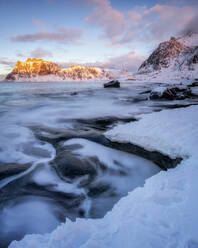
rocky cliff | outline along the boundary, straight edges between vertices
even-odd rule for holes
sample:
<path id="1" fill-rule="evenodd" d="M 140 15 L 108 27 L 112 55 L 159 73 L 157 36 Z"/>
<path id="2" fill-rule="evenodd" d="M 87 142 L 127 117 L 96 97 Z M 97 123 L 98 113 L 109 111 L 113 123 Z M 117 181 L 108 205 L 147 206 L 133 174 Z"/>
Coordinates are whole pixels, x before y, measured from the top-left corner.
<path id="1" fill-rule="evenodd" d="M 18 61 L 15 67 L 11 73 L 6 76 L 6 80 L 11 81 L 34 81 L 35 79 L 39 80 L 40 79 L 48 81 L 53 80 L 51 81 L 58 80 L 81 80 L 102 79 L 111 79 L 112 77 L 108 71 L 99 68 L 93 67 L 87 67 L 78 65 L 69 67 L 68 69 L 62 69 L 56 64 L 52 62 L 46 61 L 39 59 L 29 58 L 24 62 Z"/>
<path id="2" fill-rule="evenodd" d="M 157 48 L 149 57 L 146 61 L 143 62 L 138 71 L 141 73 L 146 73 L 163 70 L 165 69 L 180 70 L 186 69 L 189 70 L 193 70 L 197 69 L 198 61 L 198 35 L 196 34 L 188 34 L 187 36 L 180 38 L 177 39 L 173 37 L 168 41 L 162 42 Z"/>

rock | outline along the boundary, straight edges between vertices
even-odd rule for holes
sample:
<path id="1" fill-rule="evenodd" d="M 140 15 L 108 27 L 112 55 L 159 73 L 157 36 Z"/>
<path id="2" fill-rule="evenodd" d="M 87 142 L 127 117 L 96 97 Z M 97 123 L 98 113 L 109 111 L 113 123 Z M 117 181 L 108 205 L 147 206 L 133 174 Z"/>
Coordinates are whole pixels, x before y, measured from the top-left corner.
<path id="1" fill-rule="evenodd" d="M 163 72 L 165 68 L 169 68 L 169 72 L 168 70 L 167 73 L 170 73 L 170 71 L 181 71 L 185 69 L 190 70 L 196 70 L 197 65 L 198 61 L 198 46 L 188 45 L 186 45 L 185 41 L 184 43 L 185 39 L 189 40 L 189 35 L 185 35 L 187 36 L 181 38 L 177 38 L 171 37 L 171 39 L 167 41 L 160 43 L 158 47 L 153 52 L 142 64 L 139 68 L 138 70 L 138 74 L 150 73 L 155 72 L 160 73 L 163 68 Z"/>
<path id="2" fill-rule="evenodd" d="M 157 151 L 153 151 L 145 150 L 144 148 L 134 144 L 130 143 L 123 143 L 113 142 L 109 140 L 109 147 L 133 154 L 144 158 L 149 160 L 153 162 L 157 165 L 163 170 L 166 170 L 171 168 L 175 168 L 182 160 L 183 159 L 179 157 L 175 159 L 173 159 L 168 156 L 161 153 Z"/>
<path id="3" fill-rule="evenodd" d="M 151 54 L 147 60 L 143 62 L 143 63 L 138 70 L 140 72 L 147 72 L 155 70 L 159 70 L 163 68 L 168 68 L 173 60 L 173 59 L 178 58 L 181 53 L 189 49 L 189 48 L 179 42 L 179 41 L 172 37 L 169 41 L 162 42 L 155 51 Z"/>
<path id="4" fill-rule="evenodd" d="M 104 88 L 120 88 L 120 82 L 116 80 L 113 80 L 109 82 L 104 84 Z"/>
<path id="5" fill-rule="evenodd" d="M 18 174 L 23 172 L 31 167 L 31 164 L 21 164 L 23 165 L 19 164 L 0 164 L 0 180 L 4 179 L 4 178 Z"/>
<path id="6" fill-rule="evenodd" d="M 105 183 L 99 183 L 93 186 L 90 186 L 89 189 L 88 196 L 91 197 L 97 197 L 102 194 L 110 190 L 111 188 L 111 186 L 109 184 Z"/>
<path id="7" fill-rule="evenodd" d="M 73 96 L 77 95 L 79 93 L 75 92 L 71 92 L 70 95 Z"/>
<path id="8" fill-rule="evenodd" d="M 164 87 L 160 87 L 151 91 L 149 99 L 150 98 L 152 100 L 182 100 L 186 98 L 192 97 L 192 93 L 190 89 L 191 88 L 183 88 L 175 87 L 169 88 L 171 87 L 166 88 Z"/>
<path id="9" fill-rule="evenodd" d="M 64 149 L 58 149 L 56 158 L 55 158 L 53 162 L 51 163 L 57 172 L 58 175 L 63 179 L 67 178 L 74 179 L 78 177 L 87 175 L 90 177 L 95 177 L 96 173 L 97 175 L 97 171 L 94 165 L 93 161 L 90 160 L 92 159 L 87 159 L 79 158 L 71 153 L 67 151 Z"/>
<path id="10" fill-rule="evenodd" d="M 14 73 L 10 73 L 6 76 L 5 80 L 10 81 L 15 81 L 16 77 L 15 79 L 15 74 Z"/>
<path id="11" fill-rule="evenodd" d="M 106 117 L 102 117 L 87 119 L 76 119 L 77 122 L 84 126 L 93 128 L 94 129 L 101 130 L 105 130 L 109 127 L 113 125 L 114 125 L 119 122 L 120 123 L 126 123 L 131 121 L 135 121 L 137 120 L 133 117 L 129 118 L 122 117 L 108 116 L 104 116 Z"/>
<path id="12" fill-rule="evenodd" d="M 193 83 L 188 86 L 190 87 L 197 87 L 198 85 L 198 78 L 194 79 L 194 82 Z"/>

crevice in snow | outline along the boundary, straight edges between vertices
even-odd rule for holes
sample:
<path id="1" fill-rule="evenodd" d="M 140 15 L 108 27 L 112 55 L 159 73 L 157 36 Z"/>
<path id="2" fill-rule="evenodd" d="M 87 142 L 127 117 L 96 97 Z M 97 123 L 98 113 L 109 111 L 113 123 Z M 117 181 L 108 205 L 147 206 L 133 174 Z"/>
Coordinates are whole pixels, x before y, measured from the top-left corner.
<path id="1" fill-rule="evenodd" d="M 60 133 L 61 134 L 57 133 L 56 135 L 42 134 L 42 129 L 38 130 L 39 129 L 35 129 L 37 137 L 38 138 L 43 141 L 47 142 L 51 144 L 55 147 L 57 148 L 58 144 L 65 141 L 76 138 L 79 139 L 85 139 L 102 145 L 110 148 L 133 154 L 151 161 L 158 165 L 162 170 L 166 170 L 170 168 L 174 168 L 182 161 L 181 157 L 172 158 L 169 156 L 158 151 L 151 151 L 131 142 L 117 142 L 110 139 L 100 132 L 92 130 L 90 131 L 73 131 L 71 130 Z"/>
<path id="2" fill-rule="evenodd" d="M 181 156 L 174 159 L 173 159 L 166 155 L 157 151 L 151 151 L 147 150 L 140 146 L 136 145 L 132 143 L 125 143 L 113 142 L 109 140 L 109 146 L 112 148 L 127 152 L 144 158 L 149 160 L 153 162 L 157 165 L 163 170 L 166 170 L 171 168 L 175 168 L 182 160 Z"/>

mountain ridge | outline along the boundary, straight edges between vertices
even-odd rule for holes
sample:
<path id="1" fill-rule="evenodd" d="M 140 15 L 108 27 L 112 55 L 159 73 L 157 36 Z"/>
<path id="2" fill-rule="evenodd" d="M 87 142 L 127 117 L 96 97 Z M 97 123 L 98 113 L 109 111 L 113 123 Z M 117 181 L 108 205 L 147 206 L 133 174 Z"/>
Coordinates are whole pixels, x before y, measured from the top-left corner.
<path id="1" fill-rule="evenodd" d="M 46 61 L 42 59 L 28 58 L 25 62 L 19 61 L 16 64 L 16 65 L 12 71 L 12 72 L 7 75 L 5 79 L 7 81 L 19 81 L 23 80 L 26 81 L 34 81 L 34 79 L 38 78 L 46 79 L 47 81 L 51 79 L 60 80 L 80 80 L 103 79 L 111 79 L 113 78 L 111 74 L 111 73 L 106 70 L 95 67 L 88 67 L 80 65 L 75 65 L 70 67 L 66 69 L 62 69 L 55 63 L 50 61 Z"/>
<path id="2" fill-rule="evenodd" d="M 171 39 L 167 41 L 165 41 L 159 44 L 159 45 L 153 52 L 141 65 L 138 70 L 138 73 L 149 73 L 157 71 L 159 72 L 164 69 L 181 70 L 195 70 L 197 69 L 198 61 L 198 34 L 194 34 L 190 33 L 190 34 L 180 38 L 171 37 Z"/>

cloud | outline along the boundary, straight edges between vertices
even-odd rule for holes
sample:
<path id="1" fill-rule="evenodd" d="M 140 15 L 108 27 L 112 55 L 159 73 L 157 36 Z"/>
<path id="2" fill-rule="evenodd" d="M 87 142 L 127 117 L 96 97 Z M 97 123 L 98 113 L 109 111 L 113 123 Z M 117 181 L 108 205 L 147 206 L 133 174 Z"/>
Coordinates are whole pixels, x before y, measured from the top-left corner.
<path id="1" fill-rule="evenodd" d="M 91 23 L 89 24 L 101 26 L 105 29 L 104 30 L 105 36 L 110 37 L 112 38 L 110 39 L 114 39 L 122 35 L 123 31 L 126 27 L 126 22 L 125 24 L 124 16 L 121 12 L 117 10 L 112 8 L 109 0 L 91 0 L 92 4 L 96 4 L 93 15 L 90 16 L 86 18 L 86 22 Z"/>
<path id="2" fill-rule="evenodd" d="M 16 65 L 16 61 L 10 59 L 6 57 L 1 57 L 0 60 L 0 81 L 4 79 L 8 73 L 10 73 L 15 65 Z"/>
<path id="3" fill-rule="evenodd" d="M 60 43 L 71 44 L 77 44 L 79 40 L 82 36 L 83 35 L 83 31 L 80 29 L 73 29 L 65 28 L 61 28 L 54 32 L 40 32 L 32 34 L 29 34 L 19 35 L 11 37 L 11 41 L 16 42 L 26 42 L 45 41 L 55 41 Z"/>
<path id="4" fill-rule="evenodd" d="M 118 10 L 114 8 L 112 8 L 111 3 L 109 0 L 89 0 L 95 7 L 94 9 L 94 13 L 86 18 L 85 21 L 91 25 L 101 27 L 103 30 L 103 35 L 100 37 L 105 38 L 111 40 L 112 44 L 116 45 L 119 43 L 126 43 L 130 41 L 134 38 L 134 34 L 128 27 L 128 21 L 125 16 L 125 14 Z"/>
<path id="5" fill-rule="evenodd" d="M 53 57 L 53 55 L 50 51 L 40 48 L 39 48 L 35 49 L 35 50 L 31 52 L 31 57 L 38 58 L 49 57 Z"/>
<path id="6" fill-rule="evenodd" d="M 20 52 L 17 52 L 16 55 L 18 57 L 23 57 L 21 58 L 27 57 L 27 56 Z"/>
<path id="7" fill-rule="evenodd" d="M 0 64 L 3 65 L 10 67 L 11 67 L 15 66 L 16 62 L 16 61 L 11 60 L 6 57 L 2 57 L 1 59 L 0 57 Z"/>
<path id="8" fill-rule="evenodd" d="M 175 6 L 159 5 L 155 5 L 155 6 L 151 8 L 144 11 L 141 22 L 137 25 L 139 29 L 141 24 L 142 25 L 147 24 L 147 25 L 149 32 L 146 33 L 148 39 L 163 40 L 168 38 L 171 36 L 175 35 L 177 36 L 184 27 L 192 18 L 196 13 L 197 15 L 197 10 L 190 6 L 179 7 Z"/>
<path id="9" fill-rule="evenodd" d="M 133 52 L 131 52 L 124 55 L 115 57 L 111 57 L 105 64 L 106 67 L 118 68 L 122 68 L 126 69 L 130 71 L 137 71 L 137 70 L 142 63 L 146 58 L 144 56 L 137 54 Z"/>
<path id="10" fill-rule="evenodd" d="M 144 56 L 137 54 L 133 52 L 129 52 L 129 53 L 119 56 L 114 57 L 110 57 L 107 61 L 100 61 L 92 63 L 85 63 L 82 65 L 88 66 L 104 68 L 113 69 L 125 69 L 129 71 L 137 71 L 137 70 L 142 63 L 146 58 Z M 72 65 L 78 64 L 80 63 L 71 62 L 69 63 L 57 63 L 58 65 L 62 67 L 68 67 Z"/>
<path id="11" fill-rule="evenodd" d="M 198 15 L 195 15 L 187 24 L 181 32 L 182 35 L 185 35 L 191 32 L 194 33 L 198 33 Z"/>
<path id="12" fill-rule="evenodd" d="M 88 16 L 85 20 L 92 25 L 99 27 L 103 30 L 103 34 L 102 39 L 106 38 L 110 41 L 113 46 L 118 44 L 123 45 L 129 44 L 133 42 L 159 42 L 169 38 L 174 35 L 178 35 L 180 32 L 195 15 L 198 15 L 198 8 L 194 8 L 193 6 L 188 5 L 186 0 L 186 5 L 180 6 L 176 4 L 165 4 L 163 5 L 157 4 L 149 8 L 145 6 L 137 6 L 127 11 L 120 11 L 112 7 L 110 0 L 86 0 L 94 5 L 94 11 L 92 15 Z M 197 23 L 197 20 L 194 22 Z"/>
<path id="13" fill-rule="evenodd" d="M 47 30 L 46 25 L 39 19 L 37 19 L 33 18 L 32 21 L 34 25 L 40 29 L 40 30 L 45 31 Z"/>

